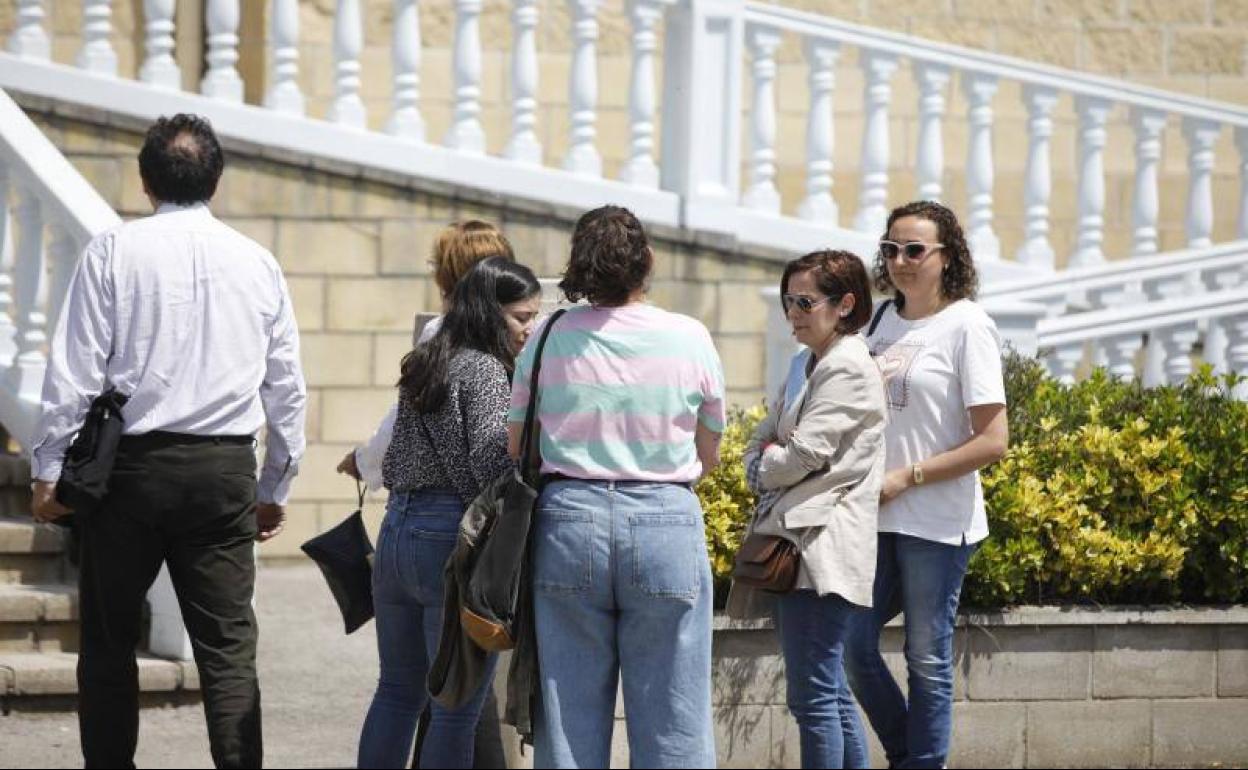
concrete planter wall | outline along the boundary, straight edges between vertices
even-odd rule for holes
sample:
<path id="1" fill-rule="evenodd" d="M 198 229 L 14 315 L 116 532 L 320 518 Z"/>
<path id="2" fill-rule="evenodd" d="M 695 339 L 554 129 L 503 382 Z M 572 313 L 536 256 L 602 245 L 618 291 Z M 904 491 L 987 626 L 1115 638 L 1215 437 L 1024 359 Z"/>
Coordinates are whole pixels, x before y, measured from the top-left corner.
<path id="1" fill-rule="evenodd" d="M 1222 609 L 1022 608 L 1000 613 L 963 615 L 956 636 L 955 727 L 950 767 L 1116 767 L 1248 765 L 1248 606 Z M 783 665 L 774 631 L 768 623 L 744 624 L 717 617 L 714 646 L 714 692 L 720 767 L 796 767 L 800 763 L 797 727 L 786 710 Z M 895 625 L 885 630 L 884 646 L 889 664 L 905 688 L 901 630 Z M 617 703 L 617 729 L 613 767 L 628 767 L 623 708 Z M 885 759 L 872 734 L 872 765 L 883 768 Z M 532 754 L 511 756 L 513 767 L 528 766 Z"/>

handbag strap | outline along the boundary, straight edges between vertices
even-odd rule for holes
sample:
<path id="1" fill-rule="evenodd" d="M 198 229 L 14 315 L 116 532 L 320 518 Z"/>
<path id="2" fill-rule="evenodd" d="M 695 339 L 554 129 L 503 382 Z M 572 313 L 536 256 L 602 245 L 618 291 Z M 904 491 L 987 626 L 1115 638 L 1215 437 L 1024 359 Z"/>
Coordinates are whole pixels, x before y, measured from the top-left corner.
<path id="1" fill-rule="evenodd" d="M 357 488 L 358 501 L 357 510 L 362 511 L 364 507 L 365 491 L 365 486 L 361 480 L 357 478 L 355 480 Z"/>
<path id="2" fill-rule="evenodd" d="M 870 323 L 867 334 L 868 337 L 874 334 L 877 328 L 889 306 L 894 303 L 894 299 L 888 299 L 879 307 Z"/>
<path id="3" fill-rule="evenodd" d="M 554 312 L 544 327 L 535 350 L 532 370 L 530 378 L 529 398 L 520 446 L 519 470 L 522 478 L 530 483 L 532 470 L 530 466 L 533 442 L 539 381 L 543 352 L 550 332 L 557 320 L 566 312 L 566 308 L 560 308 Z"/>

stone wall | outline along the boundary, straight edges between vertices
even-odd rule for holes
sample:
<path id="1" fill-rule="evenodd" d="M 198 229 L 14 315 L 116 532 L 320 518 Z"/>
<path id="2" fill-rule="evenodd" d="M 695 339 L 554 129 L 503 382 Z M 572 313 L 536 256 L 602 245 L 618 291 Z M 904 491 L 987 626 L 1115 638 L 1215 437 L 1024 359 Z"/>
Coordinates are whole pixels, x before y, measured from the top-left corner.
<path id="1" fill-rule="evenodd" d="M 448 222 L 475 217 L 501 225 L 520 258 L 542 276 L 555 276 L 563 269 L 574 213 L 527 211 L 274 162 L 246 155 L 227 146 L 227 169 L 211 208 L 216 215 L 271 250 L 282 265 L 289 283 L 301 335 L 303 364 L 309 388 L 307 433 L 309 446 L 294 493 L 288 532 L 264 547 L 263 556 L 295 556 L 304 539 L 342 519 L 354 503 L 354 487 L 346 477 L 332 473 L 345 451 L 368 437 L 393 401 L 400 357 L 409 350 L 415 313 L 438 309 L 438 295 L 427 264 L 433 237 Z M 758 289 L 778 281 L 779 269 L 775 259 L 744 256 L 728 248 L 693 243 L 676 231 L 652 231 L 658 260 L 650 297 L 657 305 L 700 318 L 711 330 L 725 366 L 731 402 L 751 405 L 762 398 L 765 306 Z M 134 128 L 109 127 L 85 120 L 61 116 L 27 105 L 29 113 L 74 165 L 125 219 L 151 213 L 139 179 L 136 158 L 142 135 Z M 368 503 L 369 522 L 375 524 L 381 512 L 380 497 Z"/>
<path id="2" fill-rule="evenodd" d="M 956 634 L 954 732 L 949 767 L 1088 767 L 1245 766 L 1248 758 L 1248 607 L 1228 609 L 1137 610 L 1050 608 L 1021 608 L 1001 614 L 962 616 Z M 799 766 L 798 730 L 786 707 L 783 661 L 770 623 L 741 624 L 717 617 L 713 654 L 713 690 L 719 767 L 783 768 Z M 905 690 L 901 629 L 895 624 L 884 631 L 885 660 Z M 618 703 L 613 767 L 628 767 L 623 706 Z M 872 767 L 887 766 L 883 753 L 870 727 Z M 525 758 L 513 751 L 509 767 L 530 767 Z M 505 729 L 506 747 L 514 749 L 513 733 Z"/>

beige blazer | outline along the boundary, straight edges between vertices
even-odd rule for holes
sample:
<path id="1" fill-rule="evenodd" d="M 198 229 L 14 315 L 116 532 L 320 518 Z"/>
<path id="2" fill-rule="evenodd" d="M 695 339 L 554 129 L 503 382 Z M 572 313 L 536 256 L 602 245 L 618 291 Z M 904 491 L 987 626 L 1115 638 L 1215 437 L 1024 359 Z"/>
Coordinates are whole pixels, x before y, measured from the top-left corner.
<path id="1" fill-rule="evenodd" d="M 885 471 L 885 445 L 886 401 L 881 375 L 863 339 L 857 335 L 840 338 L 816 365 L 793 403 L 783 403 L 783 393 L 758 427 L 746 449 L 745 461 L 762 451 L 758 482 L 766 489 L 787 489 L 771 508 L 756 515 L 748 531 L 787 538 L 799 546 L 802 567 L 797 587 L 815 590 L 819 595 L 836 594 L 854 604 L 870 608 L 875 573 L 879 498 Z M 727 605 L 730 616 L 755 617 L 768 612 L 770 602 L 750 587 L 734 585 Z"/>

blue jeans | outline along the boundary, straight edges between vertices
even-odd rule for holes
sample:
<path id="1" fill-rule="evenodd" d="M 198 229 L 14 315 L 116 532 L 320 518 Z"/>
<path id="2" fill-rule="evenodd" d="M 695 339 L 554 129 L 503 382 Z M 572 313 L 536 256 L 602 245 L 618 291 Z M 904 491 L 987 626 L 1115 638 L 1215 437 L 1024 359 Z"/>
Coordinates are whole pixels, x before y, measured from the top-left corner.
<path id="1" fill-rule="evenodd" d="M 874 586 L 873 608 L 853 624 L 846 648 L 846 668 L 851 685 L 884 748 L 891 767 L 937 768 L 945 765 L 952 728 L 954 627 L 962 583 L 974 545 L 953 546 L 898 534 L 880 533 L 878 543 L 877 569 Z M 879 649 L 881 630 L 899 612 L 904 613 L 905 655 L 908 672 L 909 703 L 886 667 Z"/>
<path id="2" fill-rule="evenodd" d="M 373 585 L 380 672 L 378 685 L 360 737 L 358 764 L 360 768 L 406 768 L 420 715 L 429 701 L 426 677 L 439 640 L 444 602 L 444 566 L 455 544 L 464 505 L 456 493 L 442 490 L 392 491 L 379 537 L 373 567 Z M 449 711 L 432 702 L 429 727 L 420 758 L 421 767 L 472 768 L 475 729 L 492 676 L 488 676 L 479 692 L 461 708 Z"/>
<path id="3" fill-rule="evenodd" d="M 560 481 L 547 485 L 540 498 L 534 532 L 534 606 L 542 692 L 535 719 L 535 768 L 609 767 L 618 680 L 622 679 L 631 766 L 640 768 L 711 767 L 716 766 L 711 709 L 711 578 L 698 499 L 685 485 L 626 482 Z"/>
<path id="4" fill-rule="evenodd" d="M 799 725 L 802 768 L 867 768 L 869 764 L 866 735 L 846 679 L 843 664 L 844 641 L 854 620 L 866 612 L 836 595 L 820 597 L 812 591 L 804 590 L 783 595 L 777 603 L 777 627 L 784 656 L 788 707 Z"/>

